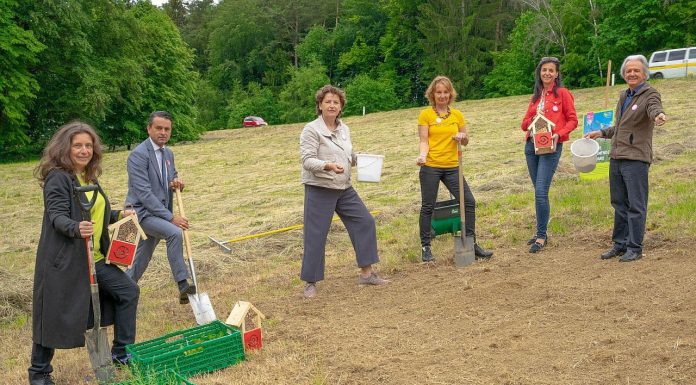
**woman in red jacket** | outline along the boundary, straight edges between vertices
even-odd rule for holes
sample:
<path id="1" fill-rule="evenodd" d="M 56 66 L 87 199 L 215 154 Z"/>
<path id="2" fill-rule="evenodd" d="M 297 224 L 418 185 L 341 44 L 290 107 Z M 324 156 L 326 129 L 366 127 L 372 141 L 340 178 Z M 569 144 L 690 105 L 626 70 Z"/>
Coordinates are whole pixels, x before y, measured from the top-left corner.
<path id="1" fill-rule="evenodd" d="M 551 182 L 561 156 L 563 145 L 569 138 L 569 133 L 577 127 L 578 121 L 574 105 L 574 99 L 572 95 L 562 84 L 559 59 L 552 57 L 543 57 L 536 68 L 534 93 L 531 99 L 521 127 L 525 134 L 525 155 L 529 173 L 535 192 L 536 224 L 536 233 L 527 243 L 531 246 L 529 252 L 536 253 L 546 245 L 547 239 L 547 227 L 550 215 L 550 208 L 548 195 Z M 551 153 L 540 155 L 535 154 L 534 144 L 529 127 L 537 114 L 541 114 L 556 125 L 552 128 L 552 135 L 555 145 L 555 151 Z"/>

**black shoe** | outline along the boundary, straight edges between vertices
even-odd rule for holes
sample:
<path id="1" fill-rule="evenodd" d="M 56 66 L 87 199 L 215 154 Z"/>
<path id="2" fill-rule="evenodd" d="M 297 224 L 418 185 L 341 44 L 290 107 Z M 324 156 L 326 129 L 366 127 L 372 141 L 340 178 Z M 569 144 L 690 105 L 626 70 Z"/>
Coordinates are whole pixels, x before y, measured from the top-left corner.
<path id="1" fill-rule="evenodd" d="M 610 259 L 618 256 L 622 256 L 625 252 L 626 254 L 626 249 L 622 249 L 615 246 L 613 248 L 602 254 L 601 255 L 601 259 L 604 260 Z"/>
<path id="2" fill-rule="evenodd" d="M 423 246 L 422 249 L 422 261 L 425 262 L 430 262 L 434 261 L 434 257 L 431 250 L 431 246 Z"/>
<path id="3" fill-rule="evenodd" d="M 537 237 L 536 235 L 532 237 L 527 241 L 527 245 L 531 245 L 530 246 L 536 242 Z"/>
<path id="4" fill-rule="evenodd" d="M 54 382 L 50 373 L 39 373 L 31 375 L 30 374 L 29 383 L 31 385 L 55 385 L 55 382 Z"/>
<path id="5" fill-rule="evenodd" d="M 529 253 L 536 253 L 538 252 L 546 246 L 546 242 L 542 243 L 535 241 L 531 246 L 529 250 Z"/>
<path id="6" fill-rule="evenodd" d="M 114 354 L 112 354 L 112 363 L 116 366 L 127 366 L 131 363 L 133 355 L 129 353 L 127 353 L 122 356 L 118 356 Z"/>
<path id="7" fill-rule="evenodd" d="M 638 260 L 642 258 L 642 253 L 632 250 L 627 250 L 619 259 L 620 262 L 629 262 Z"/>
<path id="8" fill-rule="evenodd" d="M 548 242 L 548 236 L 540 237 L 536 236 L 533 238 L 533 242 L 529 243 L 529 240 L 528 242 L 531 246 L 529 250 L 529 253 L 536 253 L 538 252 L 546 246 Z M 544 242 L 543 243 L 539 242 L 540 240 Z M 531 238 L 530 241 L 532 240 Z"/>
<path id="9" fill-rule="evenodd" d="M 181 304 L 185 304 L 189 303 L 188 295 L 191 295 L 196 293 L 196 289 L 195 285 L 191 285 L 186 281 L 184 285 L 180 285 L 179 299 L 179 303 Z"/>
<path id="10" fill-rule="evenodd" d="M 482 248 L 479 244 L 475 243 L 474 245 L 475 257 L 477 259 L 488 259 L 492 257 L 493 253 L 492 251 L 486 250 Z"/>

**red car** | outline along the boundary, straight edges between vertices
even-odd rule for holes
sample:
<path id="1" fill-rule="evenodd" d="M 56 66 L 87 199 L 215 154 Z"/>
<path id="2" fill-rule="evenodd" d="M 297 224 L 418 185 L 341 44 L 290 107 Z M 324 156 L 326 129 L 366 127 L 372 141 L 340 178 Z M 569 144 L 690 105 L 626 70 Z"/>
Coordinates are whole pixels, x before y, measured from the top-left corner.
<path id="1" fill-rule="evenodd" d="M 243 126 L 246 127 L 251 127 L 264 126 L 268 125 L 266 121 L 260 117 L 252 116 L 248 116 L 244 118 L 243 122 Z"/>

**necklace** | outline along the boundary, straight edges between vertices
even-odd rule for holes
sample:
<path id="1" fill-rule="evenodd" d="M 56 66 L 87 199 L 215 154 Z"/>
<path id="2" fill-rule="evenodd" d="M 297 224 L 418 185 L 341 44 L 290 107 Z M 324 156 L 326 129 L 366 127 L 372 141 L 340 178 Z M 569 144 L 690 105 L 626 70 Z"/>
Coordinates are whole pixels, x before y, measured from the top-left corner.
<path id="1" fill-rule="evenodd" d="M 438 124 L 445 120 L 450 116 L 451 112 L 451 111 L 448 105 L 446 114 L 443 116 L 442 117 L 438 111 L 437 111 L 436 107 L 432 107 L 435 112 L 437 116 L 436 121 Z"/>

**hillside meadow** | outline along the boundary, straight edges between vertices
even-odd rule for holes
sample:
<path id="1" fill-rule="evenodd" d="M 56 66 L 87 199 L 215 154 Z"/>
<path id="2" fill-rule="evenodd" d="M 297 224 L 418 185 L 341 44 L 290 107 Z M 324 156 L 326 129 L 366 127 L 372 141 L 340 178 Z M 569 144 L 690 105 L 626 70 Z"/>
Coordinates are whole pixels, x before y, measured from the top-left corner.
<path id="1" fill-rule="evenodd" d="M 354 185 L 370 210 L 376 209 L 381 271 L 392 283 L 378 288 L 358 286 L 354 254 L 341 222 L 333 223 L 327 246 L 327 273 L 316 300 L 304 301 L 299 273 L 302 251 L 302 232 L 297 230 L 235 243 L 228 255 L 210 243 L 208 237 L 225 240 L 302 223 L 303 190 L 299 180 L 299 124 L 209 132 L 200 141 L 172 146 L 181 178 L 188 184 L 183 194 L 201 291 L 208 292 L 219 318 L 225 320 L 236 300 L 249 300 L 266 315 L 263 350 L 249 354 L 245 362 L 221 371 L 191 378 L 197 384 L 517 384 L 652 384 L 687 385 L 696 383 L 696 260 L 692 257 L 696 244 L 696 113 L 696 79 L 654 81 L 661 92 L 669 121 L 654 133 L 655 161 L 650 172 L 650 196 L 644 259 L 630 264 L 599 260 L 598 255 L 610 246 L 613 212 L 609 203 L 608 181 L 581 181 L 572 166 L 568 142 L 551 190 L 550 245 L 537 255 L 528 254 L 525 241 L 534 231 L 533 194 L 523 155 L 523 134 L 518 127 L 530 96 L 456 102 L 467 118 L 472 143 L 464 151 L 464 172 L 477 200 L 477 240 L 495 252 L 493 259 L 458 270 L 452 263 L 453 243 L 451 235 L 439 236 L 432 245 L 438 263 L 421 265 L 417 222 L 420 199 L 418 180 L 416 120 L 419 108 L 347 118 L 357 152 L 385 155 L 382 180 L 379 184 L 358 182 Z M 42 193 L 31 173 L 36 162 L 0 165 L 0 280 L 0 371 L 3 384 L 25 384 L 31 341 L 30 307 L 34 260 L 42 215 Z M 179 305 L 162 244 L 142 280 L 138 320 L 138 342 L 196 324 L 189 305 Z M 58 384 L 94 383 L 85 348 L 56 351 L 54 376 Z M 122 205 L 127 190 L 126 151 L 106 153 L 101 183 L 115 206 Z M 578 113 L 604 109 L 605 88 L 574 90 Z M 610 88 L 608 106 L 614 108 L 621 85 Z M 580 126 L 571 139 L 581 137 Z"/>

